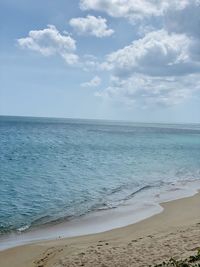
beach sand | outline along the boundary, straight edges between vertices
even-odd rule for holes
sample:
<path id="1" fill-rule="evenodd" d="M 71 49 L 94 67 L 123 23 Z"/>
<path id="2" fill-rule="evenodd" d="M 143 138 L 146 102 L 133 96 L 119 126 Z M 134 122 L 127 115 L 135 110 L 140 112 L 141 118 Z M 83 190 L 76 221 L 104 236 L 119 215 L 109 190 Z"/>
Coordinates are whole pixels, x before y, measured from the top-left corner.
<path id="1" fill-rule="evenodd" d="M 87 266 L 94 267 L 99 266 L 103 267 L 138 266 L 147 266 L 159 263 L 172 257 L 179 259 L 195 254 L 200 247 L 200 192 L 192 197 L 177 200 L 162 204 L 164 211 L 140 222 L 126 227 L 116 229 L 102 233 L 85 236 L 41 242 L 22 246 L 6 250 L 0 252 L 0 267 L 40 267 Z"/>

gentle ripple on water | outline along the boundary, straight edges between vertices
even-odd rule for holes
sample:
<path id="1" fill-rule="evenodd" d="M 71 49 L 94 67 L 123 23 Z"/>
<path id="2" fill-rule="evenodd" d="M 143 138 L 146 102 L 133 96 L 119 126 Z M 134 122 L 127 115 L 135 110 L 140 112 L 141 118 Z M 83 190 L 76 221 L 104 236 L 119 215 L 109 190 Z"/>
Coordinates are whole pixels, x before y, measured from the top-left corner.
<path id="1" fill-rule="evenodd" d="M 98 209 L 109 209 L 123 204 L 126 199 L 134 198 L 137 193 L 143 196 L 142 191 L 152 192 L 170 184 L 179 182 L 200 179 L 200 125 L 194 125 L 139 124 L 62 119 L 40 119 L 32 118 L 0 117 L 0 225 L 0 232 L 14 231 L 18 229 L 25 230 L 30 226 L 37 226 L 54 221 L 64 220 L 79 216 Z"/>

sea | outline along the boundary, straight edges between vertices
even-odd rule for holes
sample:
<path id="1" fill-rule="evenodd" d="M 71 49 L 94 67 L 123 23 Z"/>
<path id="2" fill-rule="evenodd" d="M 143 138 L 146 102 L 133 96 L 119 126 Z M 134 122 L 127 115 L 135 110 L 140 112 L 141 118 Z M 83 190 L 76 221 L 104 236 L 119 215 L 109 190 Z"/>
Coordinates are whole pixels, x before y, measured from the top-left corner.
<path id="1" fill-rule="evenodd" d="M 183 124 L 139 123 L 96 120 L 66 119 L 0 116 L 0 236 L 12 234 L 18 234 L 40 228 L 80 219 L 96 213 L 100 216 L 105 211 L 112 216 L 112 210 L 123 210 L 127 205 L 132 206 L 130 223 L 137 217 L 140 210 L 149 210 L 151 204 L 192 195 L 200 189 L 200 124 Z M 120 216 L 123 217 L 123 211 Z"/>

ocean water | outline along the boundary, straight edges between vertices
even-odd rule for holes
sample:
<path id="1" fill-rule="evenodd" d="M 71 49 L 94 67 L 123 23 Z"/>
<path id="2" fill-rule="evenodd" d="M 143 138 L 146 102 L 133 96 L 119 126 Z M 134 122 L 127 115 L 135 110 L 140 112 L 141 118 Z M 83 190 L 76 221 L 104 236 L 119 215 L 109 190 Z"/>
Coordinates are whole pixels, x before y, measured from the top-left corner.
<path id="1" fill-rule="evenodd" d="M 181 124 L 177 125 L 163 124 L 153 124 L 129 123 L 87 120 L 5 117 L 1 116 L 0 121 L 0 235 L 13 232 L 20 232 L 46 225 L 72 220 L 81 216 L 97 211 L 114 209 L 123 206 L 129 200 L 133 204 L 151 195 L 157 196 L 165 192 L 176 191 L 189 183 L 200 181 L 200 124 Z"/>

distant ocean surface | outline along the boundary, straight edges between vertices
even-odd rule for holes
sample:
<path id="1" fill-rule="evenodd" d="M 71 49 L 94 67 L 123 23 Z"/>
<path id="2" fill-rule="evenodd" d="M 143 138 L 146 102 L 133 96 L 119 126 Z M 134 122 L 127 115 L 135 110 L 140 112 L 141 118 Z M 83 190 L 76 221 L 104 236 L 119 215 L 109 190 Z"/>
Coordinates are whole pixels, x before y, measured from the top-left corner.
<path id="1" fill-rule="evenodd" d="M 196 124 L 154 124 L 126 123 L 90 120 L 56 119 L 38 118 L 8 117 L 0 116 L 0 234 L 21 231 L 31 228 L 72 219 L 99 210 L 113 209 L 122 205 L 131 198 L 133 204 L 135 198 L 145 198 L 145 195 L 158 194 L 167 190 L 175 190 L 187 182 L 200 181 L 200 125 Z"/>

